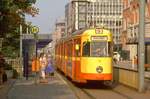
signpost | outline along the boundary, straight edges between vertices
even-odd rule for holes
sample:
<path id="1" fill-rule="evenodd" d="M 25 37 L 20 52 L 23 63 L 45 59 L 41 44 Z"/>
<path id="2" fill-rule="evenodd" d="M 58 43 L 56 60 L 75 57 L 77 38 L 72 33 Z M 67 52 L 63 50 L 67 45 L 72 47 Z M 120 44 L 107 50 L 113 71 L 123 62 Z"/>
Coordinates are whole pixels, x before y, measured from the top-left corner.
<path id="1" fill-rule="evenodd" d="M 39 32 L 39 28 L 37 26 L 33 26 L 32 28 L 31 26 L 31 33 L 36 34 Z"/>
<path id="2" fill-rule="evenodd" d="M 38 36 L 39 28 L 37 26 L 33 26 L 31 29 L 31 33 L 35 34 L 34 35 L 35 43 L 35 55 L 37 59 L 37 44 Z"/>
<path id="3" fill-rule="evenodd" d="M 37 46 L 38 36 L 39 28 L 37 26 L 33 26 L 32 28 L 31 26 L 31 33 L 35 34 L 34 35 L 35 43 L 35 55 L 36 59 L 35 64 L 35 68 L 37 68 L 37 60 L 38 62 L 37 53 Z M 35 73 L 36 73 L 35 77 L 36 75 L 35 80 L 35 84 L 37 84 L 38 75 L 38 71 L 36 69 Z"/>

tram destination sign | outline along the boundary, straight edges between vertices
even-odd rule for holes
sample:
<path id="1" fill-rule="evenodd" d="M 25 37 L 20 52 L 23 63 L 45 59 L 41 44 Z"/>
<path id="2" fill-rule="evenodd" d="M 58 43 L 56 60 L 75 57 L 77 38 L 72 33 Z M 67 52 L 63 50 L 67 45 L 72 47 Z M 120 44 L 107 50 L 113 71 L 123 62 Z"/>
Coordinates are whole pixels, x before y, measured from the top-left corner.
<path id="1" fill-rule="evenodd" d="M 105 36 L 92 36 L 91 39 L 93 41 L 107 41 L 107 37 Z"/>

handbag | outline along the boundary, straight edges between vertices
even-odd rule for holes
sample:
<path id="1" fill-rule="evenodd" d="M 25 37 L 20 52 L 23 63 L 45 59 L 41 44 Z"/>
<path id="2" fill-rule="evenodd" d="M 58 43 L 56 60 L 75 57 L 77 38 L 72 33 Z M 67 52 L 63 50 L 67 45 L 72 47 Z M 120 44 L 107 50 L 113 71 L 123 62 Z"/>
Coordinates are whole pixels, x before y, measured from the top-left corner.
<path id="1" fill-rule="evenodd" d="M 54 70 L 52 66 L 53 65 L 49 63 L 46 67 L 45 70 L 46 73 L 50 73 L 54 72 Z"/>

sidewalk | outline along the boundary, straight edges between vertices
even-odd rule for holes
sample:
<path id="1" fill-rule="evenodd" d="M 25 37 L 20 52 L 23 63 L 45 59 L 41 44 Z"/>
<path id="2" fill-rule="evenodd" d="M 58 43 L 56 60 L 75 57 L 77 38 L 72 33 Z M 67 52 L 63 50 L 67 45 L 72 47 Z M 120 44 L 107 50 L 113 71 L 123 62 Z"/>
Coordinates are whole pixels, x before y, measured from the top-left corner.
<path id="1" fill-rule="evenodd" d="M 60 75 L 55 74 L 55 76 L 53 77 L 48 78 L 48 83 L 44 84 L 45 83 L 39 83 L 35 84 L 34 82 L 34 78 L 29 78 L 29 80 L 21 79 L 23 80 L 17 80 L 16 82 L 11 89 L 8 94 L 8 99 L 76 99 L 76 97 L 72 91 L 64 81 L 62 81 L 62 79 L 58 76 Z"/>
<path id="2" fill-rule="evenodd" d="M 147 90 L 143 93 L 139 93 L 138 90 L 136 90 L 126 86 L 119 84 L 121 85 L 117 85 L 113 90 L 114 93 L 119 94 L 124 97 L 126 97 L 122 99 L 150 99 L 150 89 Z"/>
<path id="3" fill-rule="evenodd" d="M 0 99 L 7 99 L 7 95 L 9 91 L 15 82 L 15 79 L 7 79 L 9 80 L 5 83 L 1 85 L 0 86 L 0 96 L 1 98 Z"/>

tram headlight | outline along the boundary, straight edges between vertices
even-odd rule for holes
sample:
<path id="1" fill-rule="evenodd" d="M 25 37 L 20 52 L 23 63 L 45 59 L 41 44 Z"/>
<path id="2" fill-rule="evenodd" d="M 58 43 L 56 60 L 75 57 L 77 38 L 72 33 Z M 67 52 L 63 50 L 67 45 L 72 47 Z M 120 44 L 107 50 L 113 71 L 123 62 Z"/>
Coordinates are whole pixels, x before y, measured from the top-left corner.
<path id="1" fill-rule="evenodd" d="M 96 69 L 96 70 L 98 73 L 102 73 L 103 71 L 103 67 L 102 66 L 98 66 Z"/>

